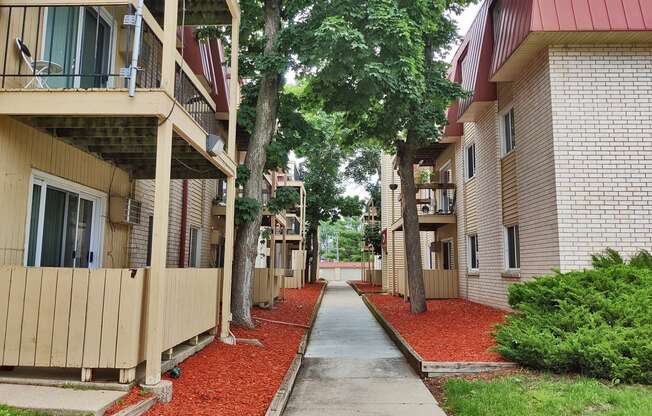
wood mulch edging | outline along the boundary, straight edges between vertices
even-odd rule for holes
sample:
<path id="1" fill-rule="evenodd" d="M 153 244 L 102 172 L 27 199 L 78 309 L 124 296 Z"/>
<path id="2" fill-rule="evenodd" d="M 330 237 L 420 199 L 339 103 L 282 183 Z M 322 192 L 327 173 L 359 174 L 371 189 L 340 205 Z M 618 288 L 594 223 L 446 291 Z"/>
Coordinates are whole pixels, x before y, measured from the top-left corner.
<path id="1" fill-rule="evenodd" d="M 362 299 L 372 314 L 406 358 L 408 362 L 421 377 L 435 377 L 446 375 L 473 374 L 515 368 L 518 366 L 514 363 L 508 362 L 491 362 L 483 361 L 479 362 L 447 361 L 426 361 L 422 357 L 391 323 L 385 318 L 377 307 L 372 302 L 367 295 L 363 295 Z"/>
<path id="2" fill-rule="evenodd" d="M 311 320 L 307 330 L 300 344 L 296 355 L 281 384 L 267 410 L 265 416 L 274 416 L 282 414 L 286 407 L 293 389 L 296 379 L 302 364 L 304 355 L 322 302 L 328 283 L 326 282 L 322 287 L 321 292 L 313 310 Z"/>
<path id="3" fill-rule="evenodd" d="M 368 282 L 358 281 L 347 281 L 346 283 L 360 296 L 367 294 L 382 294 L 386 293 L 382 286 L 374 286 Z"/>
<path id="4" fill-rule="evenodd" d="M 181 377 L 173 382 L 173 398 L 170 404 L 157 404 L 146 414 L 159 416 L 178 415 L 263 416 L 276 396 L 278 388 L 286 379 L 288 369 L 293 367 L 297 354 L 307 341 L 307 330 L 301 326 L 311 326 L 315 319 L 318 302 L 323 296 L 324 284 L 308 284 L 304 289 L 289 289 L 285 291 L 285 300 L 278 302 L 272 310 L 255 308 L 253 315 L 266 320 L 256 322 L 255 329 L 232 328 L 235 338 L 260 341 L 259 345 L 244 343 L 229 345 L 216 341 L 180 365 Z M 280 324 L 266 321 L 281 321 L 292 325 Z M 166 374 L 165 379 L 172 380 Z"/>

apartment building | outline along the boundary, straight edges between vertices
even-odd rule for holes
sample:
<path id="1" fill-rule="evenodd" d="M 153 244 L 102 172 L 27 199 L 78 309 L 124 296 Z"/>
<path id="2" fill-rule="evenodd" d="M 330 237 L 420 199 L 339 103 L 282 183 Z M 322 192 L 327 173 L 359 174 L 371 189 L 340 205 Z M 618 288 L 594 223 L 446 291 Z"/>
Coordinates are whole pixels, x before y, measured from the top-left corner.
<path id="1" fill-rule="evenodd" d="M 456 194 L 454 205 L 457 242 L 453 249 L 458 269 L 459 296 L 496 307 L 507 308 L 507 286 L 559 269 L 565 271 L 590 267 L 590 254 L 612 247 L 627 256 L 652 247 L 652 82 L 652 4 L 642 0 L 623 2 L 596 1 L 486 0 L 453 60 L 450 76 L 471 94 L 451 105 L 442 143 L 448 145 L 431 153 L 432 159 L 450 153 Z M 391 195 L 387 185 L 389 178 L 383 180 L 383 196 Z"/>
<path id="2" fill-rule="evenodd" d="M 2 366 L 67 368 L 81 371 L 81 380 L 90 381 L 100 369 L 125 383 L 134 382 L 138 371 L 149 385 L 160 381 L 162 352 L 172 355 L 176 346 L 203 337 L 229 337 L 230 297 L 236 162 L 236 120 L 238 101 L 238 36 L 240 13 L 237 1 L 188 2 L 184 16 L 176 0 L 145 0 L 143 8 L 138 1 L 48 0 L 6 0 L 0 6 L 0 181 L 2 218 L 0 224 L 0 357 Z M 227 70 L 222 50 L 215 41 L 197 40 L 191 27 L 179 28 L 181 13 L 187 25 L 232 25 L 232 67 Z M 217 183 L 226 183 L 227 201 L 223 224 L 223 264 L 212 262 L 212 200 L 220 191 Z"/>

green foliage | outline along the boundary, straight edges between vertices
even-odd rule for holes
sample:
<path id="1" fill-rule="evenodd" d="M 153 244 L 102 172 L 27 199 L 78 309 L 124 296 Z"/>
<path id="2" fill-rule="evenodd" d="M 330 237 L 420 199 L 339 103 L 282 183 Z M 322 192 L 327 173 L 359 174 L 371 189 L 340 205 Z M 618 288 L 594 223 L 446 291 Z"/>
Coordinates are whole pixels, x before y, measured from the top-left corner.
<path id="1" fill-rule="evenodd" d="M 47 416 L 48 413 L 24 409 L 20 409 L 12 407 L 2 404 L 0 404 L 0 416 Z"/>
<path id="2" fill-rule="evenodd" d="M 361 217 L 364 203 L 358 196 L 345 196 L 339 198 L 338 203 L 338 217 Z"/>
<path id="3" fill-rule="evenodd" d="M 366 245 L 372 245 L 374 248 L 374 254 L 378 255 L 382 255 L 382 242 L 381 231 L 382 233 L 380 222 L 377 221 L 375 224 L 366 224 L 364 230 L 364 240 Z"/>
<path id="4" fill-rule="evenodd" d="M 339 261 L 347 261 L 358 262 L 362 260 L 362 244 L 364 239 L 361 221 L 356 218 L 345 217 L 335 221 L 325 221 L 321 223 L 320 228 L 321 248 L 322 258 L 333 261 L 337 259 L 339 254 Z"/>
<path id="5" fill-rule="evenodd" d="M 641 250 L 641 251 L 631 258 L 629 262 L 630 266 L 638 268 L 643 268 L 652 269 L 652 254 L 645 250 Z"/>
<path id="6" fill-rule="evenodd" d="M 274 141 L 266 146 L 266 154 L 265 171 L 275 171 L 279 169 L 285 169 L 288 164 L 288 149 L 285 145 L 278 141 Z"/>
<path id="7" fill-rule="evenodd" d="M 313 101 L 321 103 L 327 112 L 341 112 L 349 129 L 346 139 L 347 143 L 373 142 L 390 151 L 395 151 L 395 141 L 409 130 L 413 131 L 420 144 L 436 141 L 441 134 L 440 127 L 446 124 L 445 111 L 453 99 L 464 95 L 460 86 L 449 81 L 447 76 L 448 66 L 439 56 L 457 36 L 452 14 L 460 12 L 460 7 L 475 2 L 466 0 L 432 0 L 398 1 L 376 0 L 340 0 L 336 2 L 323 0 L 314 2 L 309 15 L 291 29 L 293 36 L 290 45 L 300 62 L 299 69 L 309 77 L 308 93 Z"/>
<path id="8" fill-rule="evenodd" d="M 247 223 L 249 223 L 255 220 L 261 212 L 261 206 L 260 202 L 255 199 L 246 197 L 240 197 L 235 199 L 235 216 L 234 220 L 236 225 Z"/>
<path id="9" fill-rule="evenodd" d="M 279 213 L 300 203 L 300 196 L 298 192 L 295 188 L 289 187 L 280 187 L 277 188 L 275 197 L 271 198 L 268 204 L 269 210 L 273 213 Z"/>
<path id="10" fill-rule="evenodd" d="M 618 386 L 608 385 L 595 380 L 579 377 L 557 377 L 549 375 L 540 375 L 519 374 L 512 376 L 496 378 L 488 381 L 482 380 L 449 379 L 444 384 L 444 409 L 458 416 L 578 416 L 582 415 L 623 416 L 648 416 L 652 407 L 652 390 L 638 386 Z"/>
<path id="11" fill-rule="evenodd" d="M 241 187 L 245 186 L 245 185 L 249 179 L 251 174 L 250 169 L 245 165 L 239 165 L 237 166 L 236 177 L 236 187 Z"/>
<path id="12" fill-rule="evenodd" d="M 592 263 L 593 267 L 597 269 L 602 268 L 606 268 L 611 267 L 616 265 L 620 265 L 624 264 L 624 260 L 620 254 L 616 251 L 610 248 L 607 248 L 604 253 L 598 253 L 592 255 Z"/>
<path id="13" fill-rule="evenodd" d="M 225 37 L 224 28 L 221 26 L 200 26 L 195 29 L 194 36 L 199 41 L 205 41 L 213 39 L 222 39 Z"/>
<path id="14" fill-rule="evenodd" d="M 617 263 L 611 267 L 546 276 L 527 283 L 512 285 L 509 290 L 509 305 L 518 312 L 508 317 L 506 323 L 498 326 L 495 335 L 498 350 L 504 357 L 530 367 L 558 372 L 575 372 L 618 382 L 629 382 L 652 383 L 652 269 Z M 648 254 L 640 257 L 649 259 Z"/>

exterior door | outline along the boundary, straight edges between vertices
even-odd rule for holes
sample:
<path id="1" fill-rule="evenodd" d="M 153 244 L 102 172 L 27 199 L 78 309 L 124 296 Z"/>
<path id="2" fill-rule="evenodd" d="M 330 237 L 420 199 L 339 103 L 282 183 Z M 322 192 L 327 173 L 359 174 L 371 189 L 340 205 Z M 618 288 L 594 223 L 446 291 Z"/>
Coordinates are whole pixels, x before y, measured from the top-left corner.
<path id="1" fill-rule="evenodd" d="M 46 77 L 48 85 L 53 88 L 103 88 L 109 86 L 112 69 L 115 44 L 115 21 L 112 15 L 100 7 L 59 7 L 55 6 L 46 8 L 44 45 L 42 59 L 58 65 L 62 67 L 64 76 L 56 76 Z"/>
<path id="2" fill-rule="evenodd" d="M 102 229 L 99 216 L 102 200 L 96 196 L 87 194 L 82 191 L 73 188 L 66 188 L 64 183 L 34 177 L 32 182 L 30 218 L 28 220 L 28 235 L 25 260 L 26 266 L 51 267 L 94 268 L 100 266 L 101 239 Z"/>

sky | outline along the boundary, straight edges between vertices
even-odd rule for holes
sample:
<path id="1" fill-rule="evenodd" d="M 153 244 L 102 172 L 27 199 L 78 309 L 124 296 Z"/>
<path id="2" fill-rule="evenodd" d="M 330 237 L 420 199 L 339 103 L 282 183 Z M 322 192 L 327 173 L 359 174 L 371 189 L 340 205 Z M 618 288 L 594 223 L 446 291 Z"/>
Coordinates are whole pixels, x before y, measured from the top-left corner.
<path id="1" fill-rule="evenodd" d="M 461 37 L 465 35 L 469 29 L 482 4 L 481 2 L 477 4 L 467 7 L 456 19 Z M 346 181 L 345 186 L 346 190 L 344 195 L 351 196 L 358 196 L 363 199 L 368 199 L 369 195 L 362 186 L 351 181 Z M 449 52 L 446 58 L 450 63 L 457 49 L 459 42 L 450 48 Z"/>

